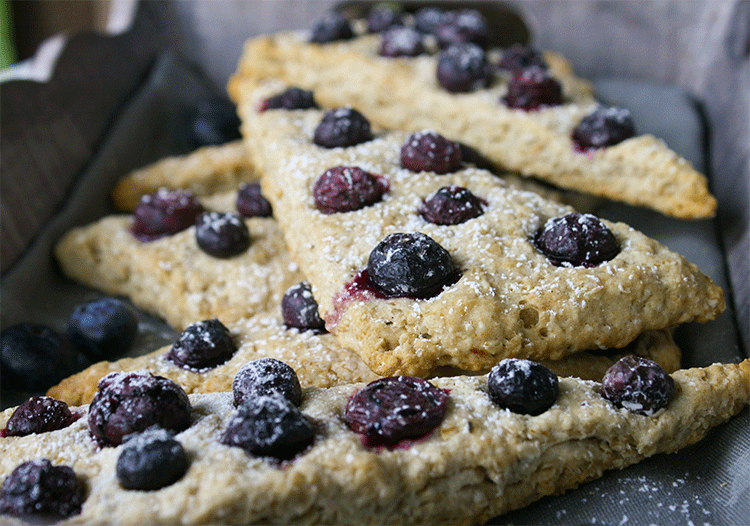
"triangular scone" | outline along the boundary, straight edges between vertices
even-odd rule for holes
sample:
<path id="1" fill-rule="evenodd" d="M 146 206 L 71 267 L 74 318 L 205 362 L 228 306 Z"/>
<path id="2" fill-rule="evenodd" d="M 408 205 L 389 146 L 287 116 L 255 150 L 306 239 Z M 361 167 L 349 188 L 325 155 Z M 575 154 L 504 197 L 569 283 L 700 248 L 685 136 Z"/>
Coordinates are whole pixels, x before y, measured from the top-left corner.
<path id="1" fill-rule="evenodd" d="M 313 132 L 323 117 L 323 110 L 257 110 L 260 100 L 283 87 L 272 83 L 245 97 L 239 106 L 247 141 L 254 145 L 257 166 L 261 167 L 263 193 L 271 202 L 290 251 L 310 283 L 327 326 L 345 346 L 355 350 L 377 374 L 428 375 L 437 366 L 453 366 L 465 370 L 481 370 L 508 356 L 555 360 L 585 349 L 625 346 L 644 330 L 668 328 L 689 321 L 708 321 L 724 310 L 723 291 L 686 259 L 622 223 L 606 223 L 621 245 L 618 256 L 593 268 L 555 266 L 536 249 L 530 238 L 549 219 L 566 215 L 571 209 L 528 192 L 513 190 L 489 172 L 469 167 L 444 176 L 426 172 L 415 173 L 399 167 L 399 150 L 409 134 L 402 132 L 381 133 L 373 140 L 347 148 L 323 149 L 312 142 Z M 430 300 L 380 299 L 371 294 L 348 294 L 357 276 L 366 268 L 370 252 L 390 233 L 425 233 L 448 251 L 462 277 Z M 312 194 L 313 184 L 329 167 L 354 166 L 386 178 L 389 188 L 381 201 L 353 212 L 324 214 L 316 209 Z M 423 200 L 445 185 L 463 186 L 488 203 L 482 215 L 455 226 L 441 226 L 424 221 L 418 212 Z"/>
<path id="2" fill-rule="evenodd" d="M 113 371 L 145 370 L 173 379 L 190 393 L 228 390 L 236 370 L 248 360 L 269 356 L 286 361 L 297 369 L 303 384 L 322 387 L 376 378 L 358 355 L 342 347 L 333 335 L 285 329 L 281 320 L 281 299 L 286 289 L 304 279 L 286 250 L 281 233 L 273 220 L 257 218 L 248 220 L 256 247 L 243 256 L 225 261 L 212 259 L 197 248 L 192 229 L 152 243 L 142 243 L 129 234 L 130 216 L 113 216 L 71 231 L 57 245 L 56 254 L 64 272 L 73 279 L 108 293 L 128 296 L 138 306 L 168 321 L 178 329 L 194 322 L 215 317 L 227 325 L 235 336 L 239 349 L 230 361 L 207 371 L 193 372 L 181 368 L 164 359 L 168 346 L 145 356 L 98 363 L 63 381 L 48 392 L 51 396 L 75 405 L 89 402 L 101 377 Z M 602 353 L 578 353 L 558 361 L 546 363 L 557 374 L 599 381 L 609 366 L 626 352 L 654 360 L 670 373 L 680 367 L 681 352 L 668 331 L 651 331 L 643 334 L 627 349 Z M 203 203 L 215 210 L 230 210 L 237 192 L 204 197 Z"/>
<path id="3" fill-rule="evenodd" d="M 242 141 L 238 140 L 221 145 L 210 145 L 199 148 L 188 154 L 164 158 L 154 163 L 133 171 L 119 180 L 112 192 L 113 203 L 119 210 L 134 211 L 142 196 L 152 193 L 163 187 L 171 189 L 186 189 L 198 196 L 203 196 L 237 189 L 240 183 L 256 180 L 253 167 L 249 161 Z"/>
<path id="4" fill-rule="evenodd" d="M 379 37 L 371 35 L 353 40 L 320 44 L 308 43 L 309 35 L 303 32 L 283 32 L 274 35 L 257 37 L 247 42 L 236 73 L 229 83 L 229 92 L 236 102 L 242 101 L 248 85 L 266 78 L 274 78 L 314 91 L 316 99 L 326 107 L 351 106 L 366 114 L 374 124 L 385 128 L 412 131 L 432 129 L 472 146 L 500 168 L 541 179 L 562 187 L 654 209 L 667 215 L 683 218 L 706 218 L 715 215 L 716 200 L 709 192 L 706 178 L 658 139 L 650 135 L 640 135 L 590 154 L 575 151 L 570 135 L 573 129 L 596 105 L 590 91 L 578 89 L 573 77 L 564 75 L 565 68 L 552 61 L 552 71 L 561 78 L 567 102 L 531 112 L 508 108 L 499 101 L 507 90 L 507 78 L 499 74 L 491 87 L 470 93 L 450 93 L 439 86 L 435 75 L 437 59 L 433 56 L 394 59 L 378 56 Z"/>
<path id="5" fill-rule="evenodd" d="M 174 436 L 188 453 L 189 470 L 175 483 L 153 491 L 124 490 L 117 482 L 114 467 L 124 446 L 98 447 L 87 427 L 88 406 L 73 409 L 81 417 L 62 430 L 19 437 L 0 438 L 0 478 L 5 479 L 21 462 L 43 458 L 71 467 L 88 486 L 81 512 L 62 524 L 220 524 L 231 523 L 328 524 L 476 524 L 599 477 L 607 470 L 622 468 L 659 453 L 672 453 L 701 439 L 709 430 L 731 418 L 750 402 L 750 359 L 740 364 L 722 364 L 674 372 L 675 398 L 651 417 L 616 408 L 600 395 L 600 384 L 572 379 L 560 379 L 558 400 L 548 410 L 534 417 L 499 408 L 488 398 L 487 377 L 458 377 L 434 379 L 433 384 L 449 393 L 445 418 L 425 437 L 393 449 L 368 449 L 343 419 L 347 403 L 362 384 L 304 390 L 300 410 L 316 423 L 314 444 L 291 460 L 280 464 L 220 443 L 219 438 L 235 413 L 230 392 L 189 396 L 192 410 L 191 426 Z M 4 427 L 12 410 L 0 413 L 0 426 Z"/>
<path id="6" fill-rule="evenodd" d="M 90 225 L 76 228 L 65 234 L 55 246 L 55 254 L 64 274 L 72 279 L 110 294 L 127 296 L 139 307 L 164 319 L 175 328 L 181 329 L 196 321 L 216 317 L 226 324 L 252 316 L 280 305 L 281 299 L 288 288 L 304 279 L 297 266 L 289 257 L 276 222 L 269 218 L 245 218 L 251 237 L 251 244 L 246 252 L 228 259 L 215 258 L 200 249 L 195 238 L 195 226 L 174 235 L 148 242 L 138 241 L 129 230 L 133 220 L 131 215 L 117 215 L 106 217 Z M 210 206 L 218 201 L 215 197 L 201 200 L 211 210 L 232 210 L 231 206 Z M 236 191 L 219 197 L 220 201 L 232 201 Z"/>

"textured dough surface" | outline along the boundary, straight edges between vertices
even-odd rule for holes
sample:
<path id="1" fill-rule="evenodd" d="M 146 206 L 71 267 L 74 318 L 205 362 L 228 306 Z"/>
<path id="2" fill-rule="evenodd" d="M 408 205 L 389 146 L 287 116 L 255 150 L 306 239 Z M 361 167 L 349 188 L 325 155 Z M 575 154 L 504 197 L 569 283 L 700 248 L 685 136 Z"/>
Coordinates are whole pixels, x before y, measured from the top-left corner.
<path id="1" fill-rule="evenodd" d="M 424 376 L 440 365 L 480 371 L 507 356 L 554 360 L 587 349 L 623 347 L 645 330 L 668 328 L 689 321 L 708 321 L 724 310 L 723 291 L 683 257 L 624 224 L 603 221 L 613 232 L 622 248 L 616 258 L 592 268 L 555 267 L 530 242 L 534 232 L 550 218 L 566 215 L 571 209 L 528 192 L 516 191 L 488 172 L 470 167 L 442 176 L 427 172 L 414 173 L 399 167 L 399 151 L 408 134 L 404 132 L 380 132 L 375 139 L 352 147 L 327 149 L 314 145 L 311 138 L 324 110 L 256 111 L 260 99 L 283 89 L 283 85 L 269 83 L 245 95 L 239 106 L 244 133 L 262 172 L 262 191 L 271 202 L 292 256 L 311 284 L 327 327 L 344 345 L 358 353 L 380 375 L 405 374 Z M 364 293 L 358 296 L 347 293 L 347 287 L 366 266 L 370 251 L 389 234 L 399 232 L 423 232 L 449 251 L 462 277 L 433 298 L 417 301 L 408 298 L 378 299 Z M 356 211 L 326 215 L 315 210 L 311 187 L 325 170 L 337 165 L 356 166 L 389 179 L 390 189 L 380 202 Z M 449 183 L 465 187 L 489 203 L 483 215 L 455 226 L 430 225 L 417 212 L 423 200 Z"/>
<path id="2" fill-rule="evenodd" d="M 112 193 L 113 201 L 118 209 L 124 211 L 134 211 L 143 195 L 150 194 L 162 187 L 173 189 L 180 188 L 192 191 L 195 195 L 200 196 L 235 190 L 240 183 L 255 180 L 253 166 L 249 163 L 242 140 L 238 140 L 221 145 L 201 147 L 186 155 L 167 157 L 154 163 L 131 172 L 119 180 Z"/>
<path id="3" fill-rule="evenodd" d="M 55 247 L 55 254 L 66 276 L 112 295 L 126 295 L 139 307 L 164 319 L 175 328 L 183 329 L 190 323 L 215 317 L 227 325 L 279 306 L 286 289 L 304 279 L 296 264 L 291 261 L 275 221 L 267 218 L 244 219 L 251 233 L 251 245 L 246 252 L 230 259 L 215 258 L 201 251 L 195 239 L 195 226 L 176 234 L 147 243 L 137 240 L 129 231 L 133 216 L 119 215 L 106 217 L 90 225 L 73 229 L 64 235 Z"/>
<path id="4" fill-rule="evenodd" d="M 565 104 L 529 112 L 507 108 L 498 101 L 507 92 L 507 79 L 500 75 L 492 86 L 472 93 L 452 94 L 440 88 L 435 79 L 436 58 L 432 56 L 392 59 L 377 56 L 378 36 L 371 36 L 323 45 L 308 43 L 306 32 L 283 32 L 251 39 L 246 44 L 236 72 L 229 84 L 229 93 L 239 104 L 249 86 L 263 79 L 272 78 L 312 90 L 319 103 L 326 107 L 351 106 L 364 113 L 373 123 L 385 128 L 412 131 L 432 129 L 472 146 L 500 168 L 541 179 L 556 185 L 656 210 L 667 215 L 683 218 L 713 217 L 717 202 L 709 192 L 706 178 L 654 136 L 640 135 L 589 155 L 576 153 L 570 137 L 573 128 L 596 104 L 586 83 L 574 78 L 563 58 L 548 54 L 551 70 L 562 81 Z"/>
<path id="5" fill-rule="evenodd" d="M 706 368 L 682 370 L 673 374 L 677 394 L 668 406 L 649 417 L 618 409 L 599 395 L 599 383 L 561 378 L 558 402 L 539 416 L 521 415 L 497 408 L 487 397 L 486 376 L 434 379 L 434 384 L 450 392 L 446 418 L 431 434 L 403 449 L 369 451 L 348 428 L 342 416 L 348 399 L 363 384 L 304 389 L 301 410 L 318 423 L 315 444 L 290 462 L 279 467 L 236 448 L 221 445 L 217 440 L 233 413 L 230 393 L 191 395 L 192 426 L 175 436 L 187 450 L 191 467 L 178 482 L 156 491 L 127 491 L 117 485 L 114 465 L 122 447 L 98 449 L 87 428 L 87 405 L 76 410 L 82 417 L 65 429 L 37 435 L 0 438 L 0 477 L 4 479 L 20 462 L 47 457 L 54 464 L 69 464 L 89 487 L 82 513 L 63 524 L 449 524 L 476 524 L 549 495 L 559 493 L 601 476 L 606 470 L 622 468 L 655 454 L 674 452 L 701 439 L 713 427 L 729 419 L 750 401 L 750 359 L 740 364 L 716 364 Z M 10 409 L 0 413 L 0 426 L 4 426 L 11 413 Z"/>

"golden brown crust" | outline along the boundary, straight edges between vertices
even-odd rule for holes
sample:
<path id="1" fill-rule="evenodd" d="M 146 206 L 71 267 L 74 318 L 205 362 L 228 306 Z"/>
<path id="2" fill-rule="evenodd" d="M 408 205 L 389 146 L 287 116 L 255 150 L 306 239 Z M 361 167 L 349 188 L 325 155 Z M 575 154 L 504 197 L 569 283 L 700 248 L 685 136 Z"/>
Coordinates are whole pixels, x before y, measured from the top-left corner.
<path id="1" fill-rule="evenodd" d="M 313 90 L 319 103 L 326 107 L 349 105 L 366 114 L 374 124 L 385 128 L 412 131 L 432 129 L 471 145 L 499 167 L 544 180 L 559 186 L 657 210 L 663 214 L 688 219 L 714 217 L 717 202 L 709 192 L 706 178 L 657 138 L 647 135 L 638 136 L 590 155 L 575 152 L 570 137 L 572 129 L 595 105 L 589 90 L 579 88 L 574 77 L 564 77 L 564 67 L 557 66 L 564 80 L 567 104 L 531 112 L 509 109 L 497 102 L 507 88 L 502 78 L 491 88 L 467 94 L 451 94 L 440 88 L 434 79 L 435 57 L 387 59 L 376 56 L 377 41 L 372 37 L 321 45 L 308 43 L 302 34 L 288 32 L 254 38 L 247 42 L 236 73 L 230 81 L 228 89 L 235 101 L 241 101 L 245 93 L 261 80 L 271 78 Z"/>

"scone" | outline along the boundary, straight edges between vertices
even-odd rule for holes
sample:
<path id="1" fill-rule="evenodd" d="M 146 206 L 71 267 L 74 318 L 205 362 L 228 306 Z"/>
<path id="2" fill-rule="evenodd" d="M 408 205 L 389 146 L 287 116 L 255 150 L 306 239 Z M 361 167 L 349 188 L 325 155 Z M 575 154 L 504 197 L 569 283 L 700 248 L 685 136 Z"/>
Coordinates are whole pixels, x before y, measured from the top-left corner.
<path id="1" fill-rule="evenodd" d="M 618 362 L 619 380 L 605 379 L 604 384 L 557 377 L 530 361 L 506 360 L 487 376 L 439 378 L 430 382 L 410 377 L 393 377 L 366 384 L 300 389 L 283 364 L 249 364 L 231 392 L 185 395 L 173 382 L 143 373 L 123 373 L 106 376 L 92 405 L 69 409 L 49 400 L 38 400 L 24 407 L 11 425 L 11 409 L 0 414 L 0 426 L 6 432 L 31 426 L 35 434 L 0 438 L 0 477 L 4 482 L 0 502 L 4 521 L 42 509 L 64 515 L 63 524 L 475 524 L 602 476 L 606 470 L 622 468 L 656 454 L 674 452 L 701 439 L 713 427 L 729 419 L 750 402 L 750 361 L 677 371 L 670 377 L 647 363 Z M 59 424 L 38 430 L 28 416 L 46 410 Z M 59 481 L 55 492 L 38 492 L 38 477 Z M 518 394 L 532 387 L 533 401 L 517 402 Z M 650 374 L 647 385 L 633 391 L 635 384 Z"/>
<path id="2" fill-rule="evenodd" d="M 263 217 L 244 218 L 250 235 L 250 245 L 244 252 L 230 258 L 217 258 L 203 251 L 196 240 L 196 227 L 192 226 L 180 232 L 147 242 L 136 239 L 131 230 L 134 219 L 132 215 L 107 216 L 90 225 L 76 228 L 65 234 L 55 246 L 55 255 L 64 274 L 74 280 L 110 294 L 127 296 L 139 307 L 164 319 L 175 328 L 182 329 L 196 321 L 216 317 L 228 324 L 274 308 L 279 305 L 286 290 L 304 279 L 297 266 L 289 257 L 275 220 Z M 200 199 L 207 209 L 225 211 L 235 210 L 236 191 Z"/>
<path id="3" fill-rule="evenodd" d="M 274 78 L 314 92 L 317 101 L 324 107 L 350 106 L 365 114 L 378 127 L 416 132 L 428 128 L 471 146 L 499 168 L 544 180 L 557 186 L 657 210 L 663 214 L 683 218 L 706 218 L 715 215 L 716 201 L 709 191 L 706 178 L 654 136 L 636 134 L 624 111 L 599 108 L 586 83 L 575 78 L 563 59 L 547 53 L 549 69 L 519 70 L 511 81 L 508 73 L 497 72 L 501 58 L 474 46 L 468 51 L 445 50 L 435 55 L 385 57 L 379 54 L 382 35 L 369 35 L 322 43 L 310 42 L 310 32 L 282 32 L 249 40 L 228 89 L 235 102 L 241 103 L 250 85 L 267 78 Z M 438 79 L 437 70 L 444 60 L 449 74 L 467 82 L 464 90 Z M 522 91 L 513 104 L 503 102 L 518 90 Z M 608 137 L 602 147 L 591 146 L 589 139 L 597 143 L 602 136 Z M 553 102 L 546 99 L 549 90 L 556 94 Z M 576 129 L 583 139 L 574 141 L 572 135 Z M 557 80 L 559 84 L 554 90 L 548 84 Z"/>
<path id="4" fill-rule="evenodd" d="M 243 120 L 243 133 L 262 173 L 262 191 L 272 204 L 292 258 L 311 284 L 327 327 L 345 347 L 355 350 L 374 371 L 381 375 L 404 374 L 426 376 L 441 365 L 467 370 L 484 370 L 506 356 L 556 360 L 582 350 L 625 346 L 645 330 L 669 328 L 685 322 L 710 320 L 724 310 L 723 291 L 686 259 L 622 223 L 614 224 L 544 199 L 533 193 L 513 190 L 489 172 L 463 164 L 454 141 L 435 133 L 378 132 L 371 129 L 367 117 L 352 109 L 263 109 L 264 101 L 288 86 L 270 81 L 258 89 L 244 92 L 237 108 Z M 344 146 L 331 146 L 330 137 L 344 130 Z M 572 249 L 583 251 L 571 260 L 556 252 Z"/>

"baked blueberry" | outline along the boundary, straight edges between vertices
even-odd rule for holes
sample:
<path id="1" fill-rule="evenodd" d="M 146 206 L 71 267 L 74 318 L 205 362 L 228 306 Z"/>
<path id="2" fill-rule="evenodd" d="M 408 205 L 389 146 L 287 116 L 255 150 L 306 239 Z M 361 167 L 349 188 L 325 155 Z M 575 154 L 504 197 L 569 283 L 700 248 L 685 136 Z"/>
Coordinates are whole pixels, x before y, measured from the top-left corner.
<path id="1" fill-rule="evenodd" d="M 635 135 L 635 128 L 630 111 L 622 108 L 598 106 L 593 112 L 584 117 L 572 132 L 572 138 L 576 148 L 582 151 L 597 149 L 617 144 Z"/>
<path id="2" fill-rule="evenodd" d="M 422 34 L 412 27 L 406 26 L 397 26 L 384 31 L 381 35 L 381 44 L 379 50 L 380 55 L 386 57 L 414 57 L 425 53 L 426 50 L 422 41 Z"/>
<path id="3" fill-rule="evenodd" d="M 241 254 L 247 250 L 251 242 L 249 229 L 238 213 L 229 212 L 212 212 L 203 212 L 196 223 L 195 235 L 197 244 L 202 251 L 216 258 L 229 258 Z"/>
<path id="4" fill-rule="evenodd" d="M 447 15 L 446 11 L 435 7 L 423 7 L 414 12 L 414 27 L 419 31 L 426 34 L 433 34 L 438 26 L 443 23 Z"/>
<path id="5" fill-rule="evenodd" d="M 138 333 L 138 320 L 134 311 L 124 302 L 115 298 L 106 297 L 78 305 L 74 310 L 68 322 L 66 333 L 70 341 L 84 354 L 93 361 L 111 360 L 130 349 Z"/>
<path id="6" fill-rule="evenodd" d="M 197 219 L 203 212 L 204 208 L 192 192 L 185 190 L 171 190 L 161 187 L 157 192 L 142 197 L 134 213 L 134 221 L 131 227 L 131 231 L 136 238 L 145 242 L 151 241 L 166 236 L 175 234 L 194 225 Z"/>
<path id="7" fill-rule="evenodd" d="M 612 231 L 592 214 L 571 213 L 561 217 L 549 219 L 535 234 L 534 239 L 535 245 L 548 259 L 553 264 L 559 266 L 581 266 L 589 268 L 614 258 L 619 252 L 619 245 Z"/>
<path id="8" fill-rule="evenodd" d="M 273 358 L 262 358 L 245 364 L 234 377 L 232 386 L 234 405 L 238 406 L 248 399 L 276 393 L 284 397 L 296 406 L 300 406 L 302 399 L 301 386 L 297 375 L 293 368 L 284 362 Z"/>
<path id="9" fill-rule="evenodd" d="M 386 294 L 391 297 L 403 297 L 424 298 L 433 296 L 439 293 L 443 287 L 455 280 L 456 272 L 450 253 L 430 237 L 421 233 L 396 233 L 388 236 L 373 249 L 369 256 L 367 269 L 370 280 Z"/>
<path id="10" fill-rule="evenodd" d="M 675 392 L 674 381 L 659 364 L 646 358 L 633 355 L 629 355 L 622 358 L 608 369 L 603 377 L 601 391 L 603 396 L 618 407 L 622 407 L 634 413 L 648 416 L 653 414 L 660 409 L 667 406 L 674 396 Z"/>
<path id="11" fill-rule="evenodd" d="M 483 214 L 486 202 L 467 189 L 456 185 L 450 185 L 441 188 L 424 202 L 419 212 L 424 219 L 431 223 L 441 225 L 456 225 L 477 217 Z"/>
<path id="12" fill-rule="evenodd" d="M 225 96 L 212 94 L 201 97 L 197 102 L 189 124 L 189 135 L 195 147 L 223 144 L 227 142 L 240 139 L 240 120 L 237 114 L 235 105 Z"/>
<path id="13" fill-rule="evenodd" d="M 22 436 L 53 431 L 64 428 L 71 424 L 74 420 L 68 406 L 65 402 L 46 396 L 33 396 L 17 407 L 7 422 L 5 436 Z"/>
<path id="14" fill-rule="evenodd" d="M 404 22 L 403 11 L 395 9 L 392 6 L 385 4 L 380 5 L 375 5 L 369 12 L 366 20 L 367 24 L 367 31 L 370 33 L 379 33 L 389 29 L 395 26 L 403 26 Z"/>
<path id="15" fill-rule="evenodd" d="M 167 359 L 181 367 L 195 371 L 200 371 L 215 367 L 226 362 L 233 356 L 237 349 L 230 332 L 217 318 L 192 323 L 184 330 L 167 355 Z"/>
<path id="16" fill-rule="evenodd" d="M 558 377 L 542 364 L 530 360 L 510 358 L 501 361 L 493 367 L 488 376 L 488 390 L 491 400 L 500 407 L 522 414 L 537 415 L 543 413 L 556 402 L 559 392 L 559 384 Z"/>
<path id="17" fill-rule="evenodd" d="M 271 109 L 284 109 L 288 110 L 299 109 L 309 109 L 318 107 L 314 99 L 313 92 L 309 90 L 305 90 L 298 87 L 288 87 L 285 91 L 265 99 L 262 102 L 259 109 L 261 112 Z"/>
<path id="18" fill-rule="evenodd" d="M 314 429 L 311 421 L 289 400 L 278 394 L 248 398 L 238 407 L 236 415 L 232 417 L 220 439 L 223 444 L 241 448 L 253 456 L 271 457 L 278 460 L 290 460 L 313 443 L 314 437 Z"/>
<path id="19" fill-rule="evenodd" d="M 347 424 L 354 432 L 364 436 L 367 446 L 392 446 L 404 439 L 411 439 L 423 437 L 441 423 L 447 410 L 448 398 L 446 391 L 436 387 L 426 380 L 407 376 L 396 376 L 375 380 L 353 395 L 347 404 L 345 414 Z"/>
<path id="20" fill-rule="evenodd" d="M 170 433 L 163 429 L 156 427 L 152 427 L 142 432 L 125 437 L 124 444 L 116 463 L 116 476 L 119 483 L 124 489 L 139 490 L 156 490 L 171 485 L 184 475 L 188 467 L 188 461 L 186 453 L 181 443 L 172 437 Z"/>
<path id="21" fill-rule="evenodd" d="M 563 101 L 561 84 L 545 69 L 537 66 L 533 66 L 528 68 L 516 71 L 509 83 L 507 93 L 502 100 L 510 108 L 527 110 L 536 110 L 543 106 L 561 105 Z"/>
<path id="22" fill-rule="evenodd" d="M 437 39 L 438 44 L 441 48 L 445 48 L 451 45 L 462 43 L 472 43 L 484 48 L 488 45 L 491 37 L 491 32 L 486 19 L 480 11 L 472 9 L 462 9 L 454 11 L 448 11 L 438 25 L 435 27 L 433 32 Z"/>
<path id="23" fill-rule="evenodd" d="M 457 143 L 449 140 L 436 132 L 428 131 L 423 131 L 411 135 L 403 144 L 400 151 L 400 162 L 402 167 L 414 172 L 429 171 L 439 174 L 444 174 L 457 171 L 461 167 L 462 157 L 461 146 Z"/>
<path id="24" fill-rule="evenodd" d="M 493 78 L 492 68 L 486 57 L 485 50 L 473 43 L 461 43 L 452 45 L 440 53 L 437 61 L 436 78 L 440 86 L 450 92 L 459 93 L 472 92 L 489 86 Z"/>
<path id="25" fill-rule="evenodd" d="M 354 37 L 354 32 L 349 21 L 338 11 L 333 10 L 326 13 L 317 23 L 312 30 L 310 42 L 321 44 L 341 40 L 346 40 Z"/>
<path id="26" fill-rule="evenodd" d="M 90 432 L 100 446 L 116 446 L 122 443 L 124 437 L 133 433 L 141 432 L 152 426 L 157 425 L 167 430 L 182 431 L 190 425 L 190 402 L 184 390 L 172 380 L 143 372 L 109 373 L 98 382 L 98 390 L 89 407 L 88 423 Z"/>
<path id="27" fill-rule="evenodd" d="M 325 324 L 319 314 L 318 305 L 312 293 L 311 286 L 305 282 L 301 282 L 289 288 L 286 292 L 282 300 L 281 308 L 284 321 L 287 328 L 295 328 L 301 330 L 311 330 L 315 332 L 325 332 Z"/>
<path id="28" fill-rule="evenodd" d="M 358 111 L 351 108 L 340 108 L 327 111 L 314 132 L 313 143 L 326 148 L 345 147 L 351 146 L 371 140 L 373 137 L 368 119 Z"/>
<path id="29" fill-rule="evenodd" d="M 46 325 L 34 323 L 22 323 L 7 327 L 0 334 L 2 345 L 0 376 L 3 386 L 32 392 L 44 391 L 61 380 L 75 373 L 78 369 L 78 353 L 66 337 Z"/>
<path id="30" fill-rule="evenodd" d="M 260 185 L 261 184 L 257 183 L 247 183 L 240 185 L 236 202 L 237 209 L 243 217 L 272 217 L 272 207 L 269 201 L 262 195 Z"/>
<path id="31" fill-rule="evenodd" d="M 24 462 L 14 469 L 5 480 L 0 491 L 0 514 L 22 517 L 61 519 L 80 513 L 84 498 L 84 486 L 69 466 L 53 466 L 47 458 L 42 459 Z"/>
<path id="32" fill-rule="evenodd" d="M 549 69 L 542 53 L 534 48 L 516 43 L 503 51 L 501 59 L 498 65 L 500 69 L 509 71 L 514 73 L 532 66 Z"/>
<path id="33" fill-rule="evenodd" d="M 341 213 L 355 211 L 380 201 L 388 188 L 388 183 L 383 177 L 366 171 L 354 166 L 337 166 L 328 169 L 317 179 L 313 187 L 313 197 L 317 210 L 325 214 Z"/>

